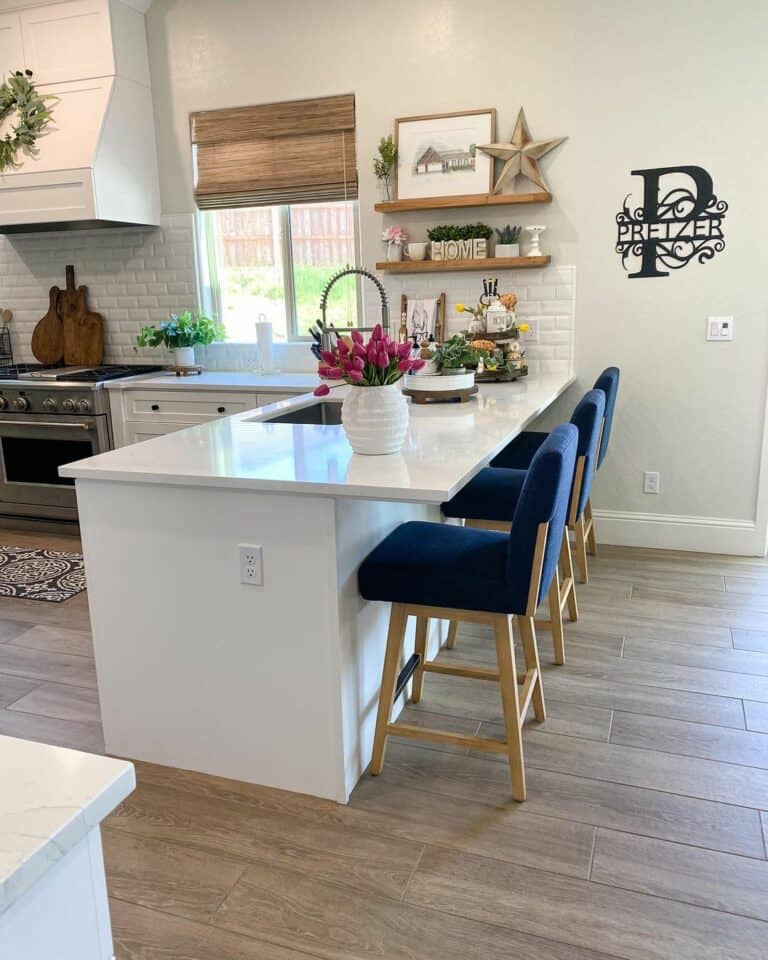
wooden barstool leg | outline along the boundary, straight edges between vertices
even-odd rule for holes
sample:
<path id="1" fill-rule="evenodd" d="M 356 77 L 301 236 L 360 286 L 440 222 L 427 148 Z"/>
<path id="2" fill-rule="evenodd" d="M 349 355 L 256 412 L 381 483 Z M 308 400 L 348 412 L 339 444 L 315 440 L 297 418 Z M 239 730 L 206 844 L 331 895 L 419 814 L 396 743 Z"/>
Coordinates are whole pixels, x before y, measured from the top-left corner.
<path id="1" fill-rule="evenodd" d="M 422 695 L 424 679 L 424 666 L 426 659 L 426 653 L 429 621 L 428 617 L 418 616 L 416 622 L 415 645 L 415 653 L 419 655 L 420 659 L 419 664 L 414 671 L 411 698 L 414 703 L 418 703 L 421 699 Z"/>
<path id="2" fill-rule="evenodd" d="M 536 670 L 536 679 L 532 698 L 532 702 L 536 719 L 541 722 L 546 721 L 546 711 L 541 678 L 541 670 L 535 632 L 535 625 L 533 617 L 517 616 L 517 621 L 520 632 L 521 640 L 527 671 Z M 525 717 L 521 717 L 521 724 L 525 722 Z"/>
<path id="3" fill-rule="evenodd" d="M 512 787 L 513 799 L 523 802 L 526 797 L 525 777 L 517 679 L 510 619 L 507 615 L 500 615 L 494 618 L 494 630 L 505 727 L 506 740 Z"/>
<path id="4" fill-rule="evenodd" d="M 371 766 L 371 774 L 378 775 L 382 771 L 387 738 L 387 729 L 392 709 L 407 619 L 406 607 L 401 604 L 393 604 L 391 612 L 379 699 Z"/>
<path id="5" fill-rule="evenodd" d="M 588 499 L 586 504 L 584 513 L 587 523 L 587 552 L 591 555 L 596 555 L 597 553 L 596 536 L 595 538 L 594 522 L 591 504 L 591 499 Z"/>
<path id="6" fill-rule="evenodd" d="M 575 538 L 575 556 L 576 564 L 579 570 L 579 582 L 586 584 L 588 581 L 588 573 L 584 519 L 582 515 L 574 524 Z"/>
<path id="7" fill-rule="evenodd" d="M 548 594 L 549 611 L 553 640 L 555 664 L 561 665 L 565 663 L 564 637 L 559 576 L 557 569 L 551 581 Z M 521 625 L 521 636 L 524 631 Z M 518 622 L 522 623 L 521 617 Z"/>
<path id="8" fill-rule="evenodd" d="M 578 621 L 578 609 L 575 585 L 574 572 L 568 530 L 566 526 L 564 529 L 560 555 L 560 564 L 562 568 L 563 577 L 563 581 L 566 586 L 570 583 L 567 600 L 569 619 L 573 622 Z"/>
<path id="9" fill-rule="evenodd" d="M 457 634 L 459 626 L 459 622 L 455 620 L 451 620 L 449 623 L 449 628 L 445 645 L 447 649 L 454 649 L 456 645 Z"/>

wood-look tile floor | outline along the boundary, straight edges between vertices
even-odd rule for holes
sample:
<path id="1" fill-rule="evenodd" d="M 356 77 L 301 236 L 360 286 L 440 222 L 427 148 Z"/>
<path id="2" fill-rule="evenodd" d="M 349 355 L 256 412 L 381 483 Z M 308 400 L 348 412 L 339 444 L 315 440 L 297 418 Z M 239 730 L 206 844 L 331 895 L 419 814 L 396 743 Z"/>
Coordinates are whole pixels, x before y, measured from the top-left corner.
<path id="1" fill-rule="evenodd" d="M 766 960 L 768 944 L 768 563 L 756 560 L 605 547 L 591 562 L 591 584 L 578 590 L 581 619 L 568 629 L 566 666 L 553 667 L 550 635 L 539 634 L 549 720 L 528 725 L 524 738 L 530 799 L 522 806 L 510 801 L 507 769 L 499 756 L 391 740 L 382 777 L 363 777 L 349 806 L 140 763 L 137 790 L 106 822 L 103 831 L 117 960 L 369 960 L 509 960 Z M 84 594 L 60 605 L 0 599 L 0 732 L 95 751 L 103 750 L 86 599 Z M 410 722 L 438 724 L 457 731 L 502 737 L 499 691 L 488 683 L 427 675 L 423 703 L 407 708 Z M 449 659 L 491 662 L 493 647 L 481 628 L 466 627 Z M 1 531 L 2 543 L 40 543 L 41 537 Z M 50 537 L 45 543 L 72 549 L 73 540 Z"/>

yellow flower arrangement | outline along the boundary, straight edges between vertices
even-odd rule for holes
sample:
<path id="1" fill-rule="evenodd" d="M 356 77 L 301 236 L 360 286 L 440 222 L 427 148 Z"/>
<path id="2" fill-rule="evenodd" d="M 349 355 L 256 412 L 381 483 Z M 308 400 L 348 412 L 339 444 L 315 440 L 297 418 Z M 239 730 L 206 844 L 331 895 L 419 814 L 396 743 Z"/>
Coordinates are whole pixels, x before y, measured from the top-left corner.
<path id="1" fill-rule="evenodd" d="M 465 312 L 466 308 L 464 304 L 462 303 L 457 303 L 456 306 L 456 311 L 459 313 Z"/>

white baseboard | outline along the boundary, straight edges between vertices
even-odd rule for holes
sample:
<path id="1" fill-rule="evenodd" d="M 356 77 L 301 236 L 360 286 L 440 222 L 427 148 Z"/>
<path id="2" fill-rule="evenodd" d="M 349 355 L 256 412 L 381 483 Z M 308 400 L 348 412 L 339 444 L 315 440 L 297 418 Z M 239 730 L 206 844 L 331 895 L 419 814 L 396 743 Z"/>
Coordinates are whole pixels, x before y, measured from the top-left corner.
<path id="1" fill-rule="evenodd" d="M 759 531 L 755 521 L 678 515 L 647 514 L 603 509 L 594 509 L 596 540 L 606 544 L 749 556 L 765 556 L 765 531 Z"/>

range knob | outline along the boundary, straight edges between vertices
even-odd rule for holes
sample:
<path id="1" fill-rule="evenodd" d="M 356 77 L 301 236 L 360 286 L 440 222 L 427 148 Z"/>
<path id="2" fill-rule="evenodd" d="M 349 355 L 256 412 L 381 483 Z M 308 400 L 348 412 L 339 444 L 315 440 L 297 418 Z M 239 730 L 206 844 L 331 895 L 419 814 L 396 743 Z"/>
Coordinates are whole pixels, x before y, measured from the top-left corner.
<path id="1" fill-rule="evenodd" d="M 0 396 L 0 410 L 4 410 L 7 409 L 8 405 L 8 401 L 6 397 L 1 395 Z"/>
<path id="2" fill-rule="evenodd" d="M 79 413 L 87 413 L 91 412 L 91 404 L 89 400 L 85 398 L 83 398 L 77 401 L 76 408 Z"/>
<path id="3" fill-rule="evenodd" d="M 13 401 L 13 408 L 18 411 L 24 411 L 28 409 L 30 405 L 29 401 L 26 397 L 22 396 L 17 396 Z"/>
<path id="4" fill-rule="evenodd" d="M 75 402 L 72 398 L 68 398 L 64 399 L 61 405 L 62 411 L 66 413 L 75 413 Z"/>
<path id="5" fill-rule="evenodd" d="M 43 408 L 47 411 L 52 412 L 57 409 L 57 400 L 53 397 L 47 397 L 43 402 Z"/>

